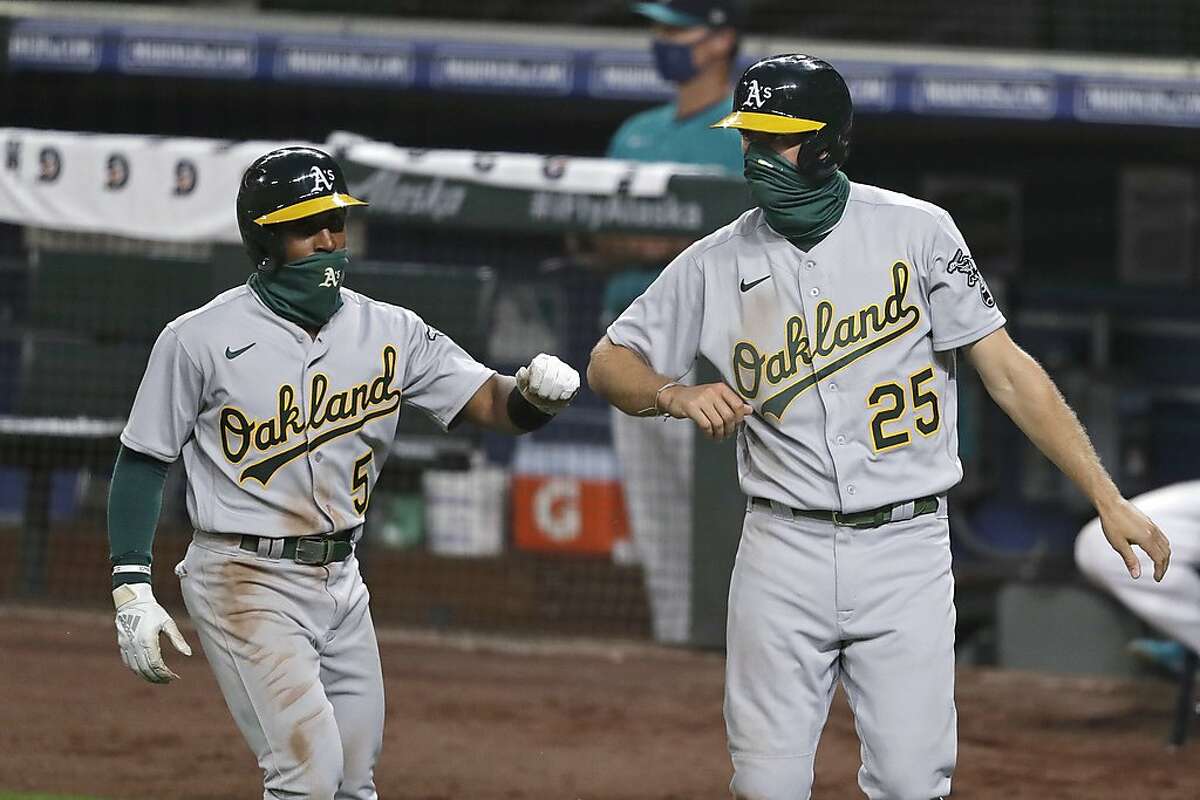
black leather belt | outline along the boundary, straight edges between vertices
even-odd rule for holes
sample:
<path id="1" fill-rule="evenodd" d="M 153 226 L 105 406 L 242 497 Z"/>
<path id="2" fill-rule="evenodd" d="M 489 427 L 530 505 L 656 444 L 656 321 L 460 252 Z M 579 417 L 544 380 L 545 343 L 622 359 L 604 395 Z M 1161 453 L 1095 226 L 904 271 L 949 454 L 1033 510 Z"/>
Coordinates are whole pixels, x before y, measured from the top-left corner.
<path id="1" fill-rule="evenodd" d="M 826 521 L 840 526 L 865 529 L 877 527 L 894 521 L 894 510 L 912 503 L 913 512 L 899 519 L 907 519 L 936 512 L 939 507 L 939 497 L 929 496 L 905 503 L 899 503 L 859 512 L 845 513 L 833 511 L 797 509 L 759 497 L 751 498 L 751 505 L 769 511 L 782 511 L 794 517 L 802 517 Z"/>
<path id="2" fill-rule="evenodd" d="M 254 553 L 259 553 L 260 542 L 264 540 L 271 543 L 282 541 L 282 548 L 278 557 L 291 560 L 303 565 L 323 565 L 343 561 L 348 558 L 353 551 L 352 539 L 354 530 L 348 530 L 326 536 L 292 537 L 277 539 L 252 535 L 241 535 L 240 549 Z M 268 546 L 267 552 L 271 553 L 272 548 Z"/>

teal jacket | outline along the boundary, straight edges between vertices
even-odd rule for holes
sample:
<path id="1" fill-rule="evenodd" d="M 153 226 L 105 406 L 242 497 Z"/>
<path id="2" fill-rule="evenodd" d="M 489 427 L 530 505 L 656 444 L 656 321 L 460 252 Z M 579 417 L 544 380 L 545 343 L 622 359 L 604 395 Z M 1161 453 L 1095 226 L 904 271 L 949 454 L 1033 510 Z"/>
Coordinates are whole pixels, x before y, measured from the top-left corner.
<path id="1" fill-rule="evenodd" d="M 732 129 L 711 129 L 711 125 L 726 115 L 732 109 L 732 95 L 685 119 L 676 119 L 676 105 L 672 103 L 653 108 L 635 115 L 626 120 L 612 137 L 606 155 L 610 158 L 649 162 L 671 162 L 721 167 L 734 175 L 742 175 L 743 161 L 739 134 Z M 661 270 L 662 266 L 657 269 L 633 268 L 619 272 L 612 277 L 605 291 L 604 312 L 608 321 L 614 319 L 651 284 Z"/>

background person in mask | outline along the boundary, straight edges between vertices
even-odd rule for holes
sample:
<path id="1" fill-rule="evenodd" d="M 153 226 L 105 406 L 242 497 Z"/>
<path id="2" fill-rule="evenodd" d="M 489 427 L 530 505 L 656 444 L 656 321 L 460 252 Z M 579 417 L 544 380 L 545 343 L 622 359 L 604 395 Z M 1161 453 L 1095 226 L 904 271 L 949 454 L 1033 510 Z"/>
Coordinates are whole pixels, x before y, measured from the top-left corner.
<path id="1" fill-rule="evenodd" d="M 677 0 L 635 4 L 634 10 L 654 22 L 653 50 L 658 73 L 677 88 L 675 101 L 641 112 L 625 121 L 612 138 L 606 155 L 610 158 L 652 162 L 666 161 L 717 166 L 739 175 L 743 164 L 737 135 L 710 127 L 731 109 L 731 83 L 742 13 L 740 3 L 727 0 Z M 692 433 L 686 425 L 628 417 L 614 410 L 611 420 L 615 449 L 622 469 L 623 490 L 635 545 L 644 571 L 655 639 L 661 643 L 686 644 L 690 635 Z M 614 271 L 604 294 L 604 326 L 616 318 L 690 241 L 684 237 L 611 235 L 596 238 L 600 266 Z M 691 376 L 680 376 L 681 382 L 693 382 Z"/>
<path id="2" fill-rule="evenodd" d="M 971 361 L 990 395 L 1043 453 L 1073 480 L 1099 511 L 1098 529 L 1134 579 L 1142 572 L 1133 544 L 1148 553 L 1157 582 L 1166 572 L 1171 548 L 1155 524 L 1121 496 L 1097 457 L 1087 435 L 1045 372 L 1008 337 L 1003 317 L 950 216 L 933 204 L 850 180 L 839 169 L 849 155 L 853 117 L 849 88 L 830 64 L 809 56 L 789 55 L 760 60 L 745 72 L 735 92 L 734 111 L 717 124 L 743 132 L 746 178 L 758 207 L 686 249 L 611 326 L 594 350 L 587 374 L 591 388 L 627 414 L 653 413 L 690 420 L 711 438 L 738 436 L 738 476 L 748 504 L 729 592 L 724 713 L 734 773 L 730 789 L 742 800 L 802 800 L 810 796 L 814 755 L 837 681 L 846 691 L 862 744 L 861 787 L 870 800 L 923 800 L 949 795 L 956 758 L 953 583 L 945 493 L 963 477 L 957 453 L 957 353 Z M 721 382 L 682 387 L 673 380 L 702 354 L 718 368 Z"/>
<path id="3" fill-rule="evenodd" d="M 491 430 L 519 434 L 542 427 L 571 401 L 580 384 L 577 372 L 551 355 L 539 355 L 513 377 L 497 375 L 410 311 L 341 288 L 349 263 L 345 230 L 347 208 L 364 204 L 348 194 L 340 166 L 328 155 L 310 147 L 274 150 L 255 161 L 244 173 L 237 201 L 238 226 L 255 271 L 248 281 L 169 323 L 156 341 L 124 431 L 109 494 L 109 532 L 119 648 L 126 666 L 151 683 L 166 683 L 177 677 L 161 658 L 160 631 L 186 656 L 190 648 L 150 590 L 151 550 L 167 467 L 182 454 L 187 468 L 187 509 L 196 534 L 177 570 L 186 606 L 234 720 L 263 768 L 265 797 L 375 799 L 373 772 L 382 741 L 384 713 L 383 683 L 375 634 L 355 550 L 373 487 L 392 445 L 402 405 L 415 406 L 448 428 L 465 419 Z"/>

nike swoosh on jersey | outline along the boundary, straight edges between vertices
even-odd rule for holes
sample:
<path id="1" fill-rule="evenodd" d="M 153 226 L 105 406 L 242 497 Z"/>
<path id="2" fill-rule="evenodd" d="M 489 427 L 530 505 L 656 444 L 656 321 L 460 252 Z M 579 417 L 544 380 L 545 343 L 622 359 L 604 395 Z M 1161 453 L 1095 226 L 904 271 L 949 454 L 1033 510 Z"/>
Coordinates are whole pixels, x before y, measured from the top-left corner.
<path id="1" fill-rule="evenodd" d="M 752 282 L 747 283 L 743 278 L 740 283 L 740 290 L 744 293 L 761 283 L 771 278 L 771 275 L 767 275 Z"/>
<path id="2" fill-rule="evenodd" d="M 227 345 L 225 352 L 226 358 L 231 360 L 236 358 L 250 349 L 255 346 L 256 342 L 252 342 L 252 343 L 235 351 L 230 349 Z"/>

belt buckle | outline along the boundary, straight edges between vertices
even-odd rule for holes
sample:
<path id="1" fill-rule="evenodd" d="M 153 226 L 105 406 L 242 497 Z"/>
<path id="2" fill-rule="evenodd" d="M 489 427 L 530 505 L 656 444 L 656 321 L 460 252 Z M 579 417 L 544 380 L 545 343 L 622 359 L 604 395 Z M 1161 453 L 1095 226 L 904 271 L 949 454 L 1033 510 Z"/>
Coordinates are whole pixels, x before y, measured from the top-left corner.
<path id="1" fill-rule="evenodd" d="M 297 540 L 296 551 L 294 559 L 297 564 L 321 566 L 329 563 L 332 541 L 319 537 L 302 537 Z"/>
<path id="2" fill-rule="evenodd" d="M 838 526 L 847 527 L 858 530 L 871 529 L 885 523 L 876 522 L 871 518 L 862 519 L 864 512 L 858 512 L 848 515 L 843 512 L 837 511 L 832 512 L 834 524 Z M 855 520 L 851 518 L 860 518 Z"/>

